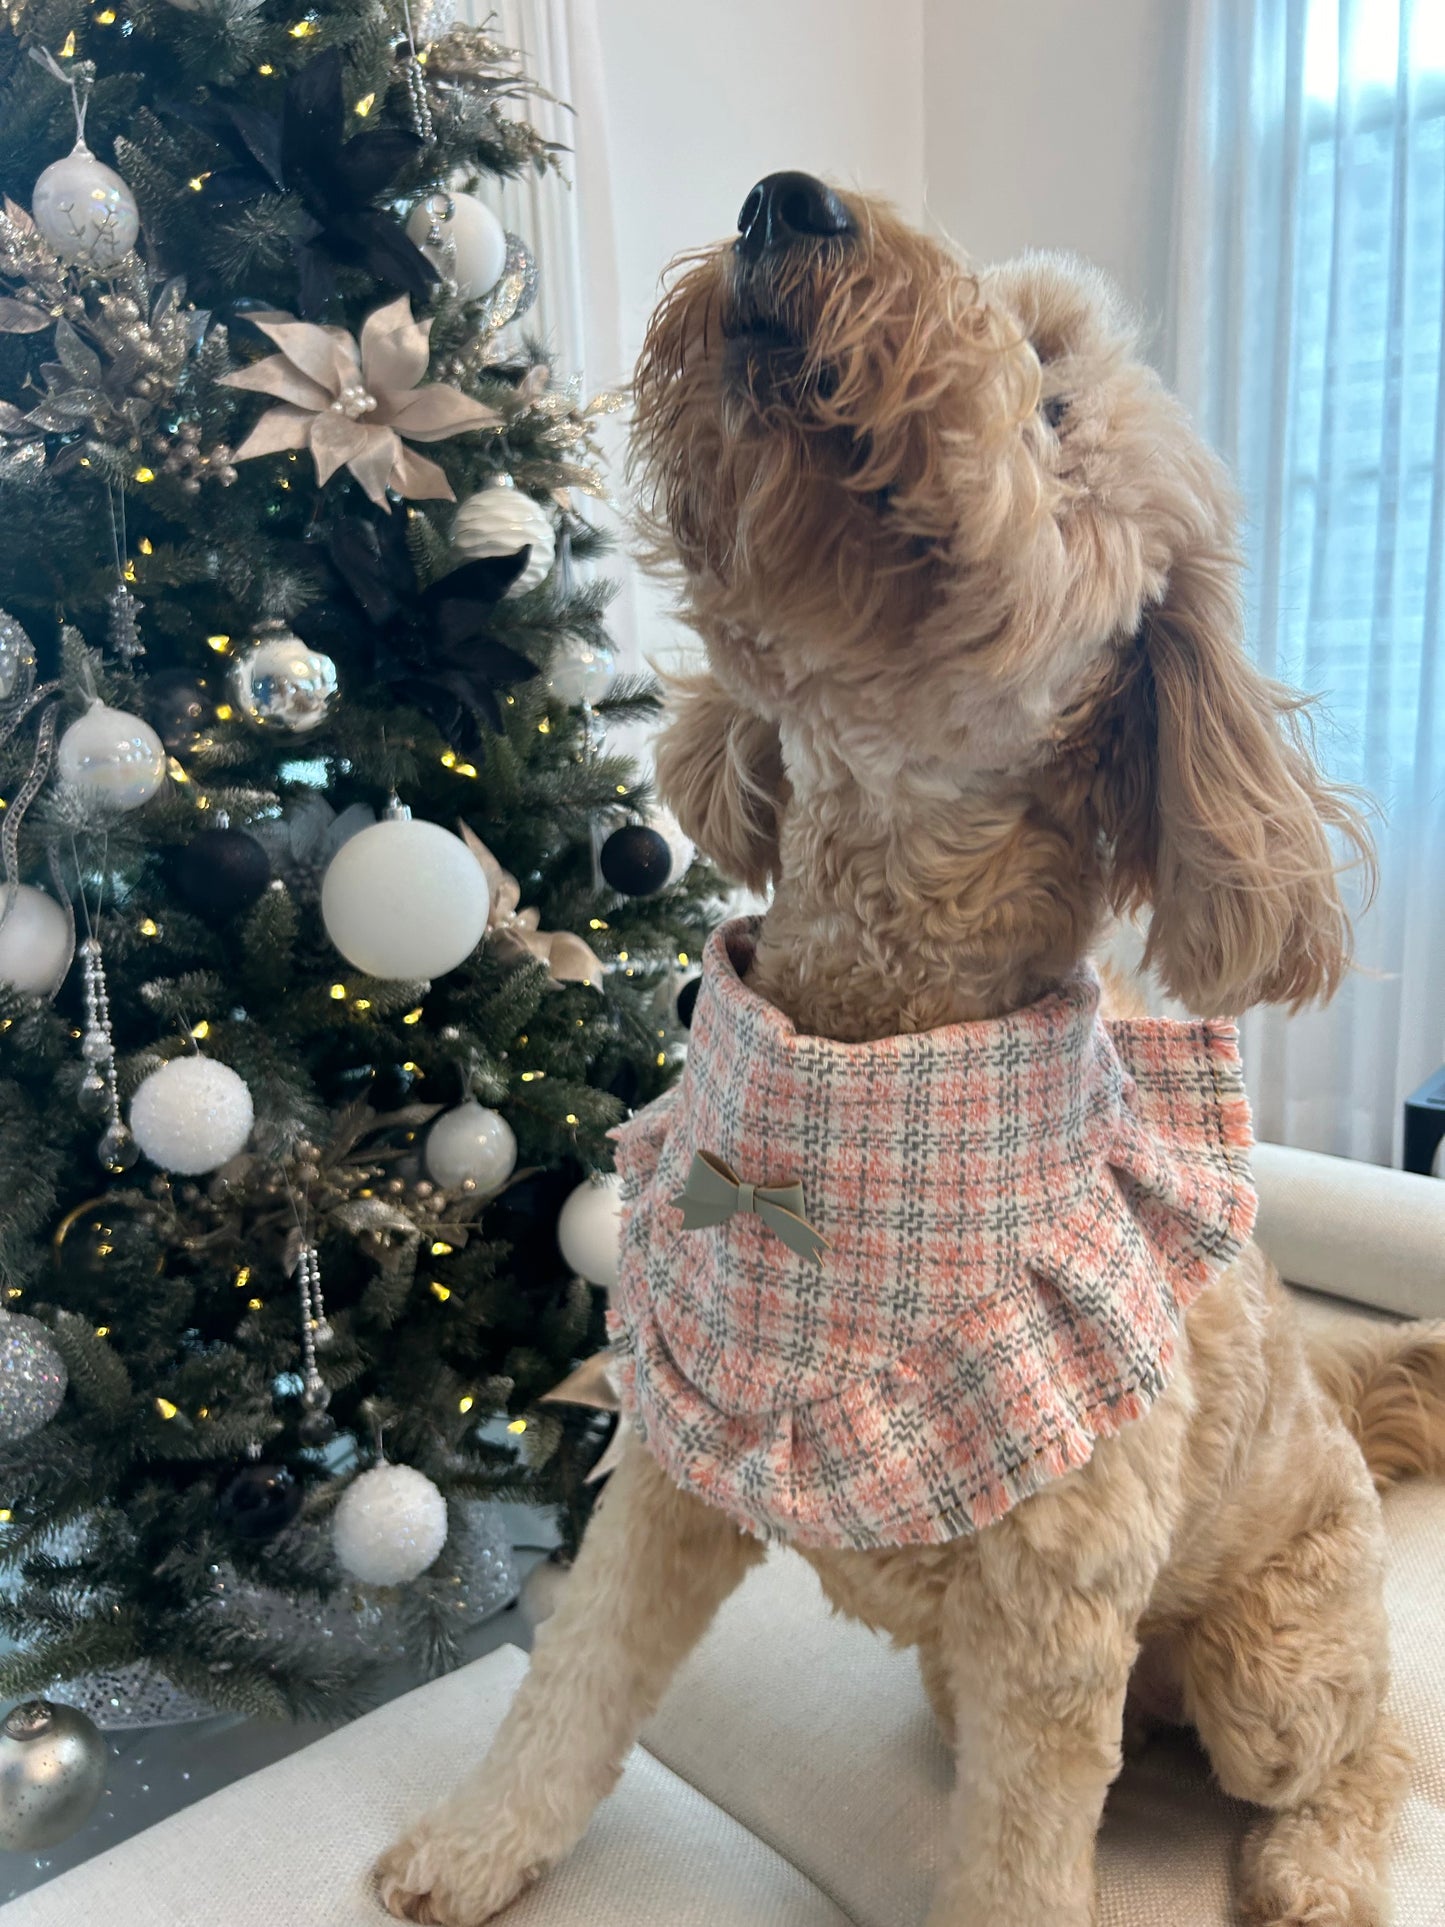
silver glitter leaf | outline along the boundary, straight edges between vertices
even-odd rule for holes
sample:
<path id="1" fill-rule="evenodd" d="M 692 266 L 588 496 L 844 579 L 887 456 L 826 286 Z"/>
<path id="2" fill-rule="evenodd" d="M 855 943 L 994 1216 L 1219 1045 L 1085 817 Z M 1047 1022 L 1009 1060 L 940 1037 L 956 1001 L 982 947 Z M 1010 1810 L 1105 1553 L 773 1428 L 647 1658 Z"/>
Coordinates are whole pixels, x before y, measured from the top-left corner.
<path id="1" fill-rule="evenodd" d="M 8 298 L 0 298 L 0 333 L 19 334 L 39 333 L 51 326 L 53 318 L 43 310 L 17 300 Z"/>

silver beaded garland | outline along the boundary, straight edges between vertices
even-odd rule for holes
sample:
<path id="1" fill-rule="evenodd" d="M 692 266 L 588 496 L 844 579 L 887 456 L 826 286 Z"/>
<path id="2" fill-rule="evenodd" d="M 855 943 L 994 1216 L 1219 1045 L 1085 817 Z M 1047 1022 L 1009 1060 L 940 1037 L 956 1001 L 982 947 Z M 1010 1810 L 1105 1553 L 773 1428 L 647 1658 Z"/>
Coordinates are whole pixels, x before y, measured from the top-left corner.
<path id="1" fill-rule="evenodd" d="M 334 1334 L 325 1318 L 318 1256 L 315 1245 L 309 1242 L 302 1245 L 296 1267 L 301 1306 L 301 1339 L 303 1366 L 301 1402 L 304 1411 L 297 1430 L 304 1445 L 323 1445 L 334 1435 L 336 1427 L 328 1412 L 330 1393 L 316 1366 L 316 1346 L 330 1343 Z"/>

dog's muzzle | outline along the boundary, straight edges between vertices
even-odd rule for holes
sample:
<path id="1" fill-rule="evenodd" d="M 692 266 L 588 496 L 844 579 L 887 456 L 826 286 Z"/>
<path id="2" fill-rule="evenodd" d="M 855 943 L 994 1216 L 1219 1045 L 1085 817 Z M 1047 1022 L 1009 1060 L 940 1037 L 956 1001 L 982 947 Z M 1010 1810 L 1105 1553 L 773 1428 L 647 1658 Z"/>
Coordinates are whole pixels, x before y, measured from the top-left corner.
<path id="1" fill-rule="evenodd" d="M 803 172 L 783 171 L 766 176 L 752 188 L 738 216 L 739 239 L 736 245 L 739 255 L 749 262 L 760 260 L 765 253 L 776 252 L 807 242 L 846 237 L 856 232 L 853 217 L 844 203 L 826 184 Z"/>

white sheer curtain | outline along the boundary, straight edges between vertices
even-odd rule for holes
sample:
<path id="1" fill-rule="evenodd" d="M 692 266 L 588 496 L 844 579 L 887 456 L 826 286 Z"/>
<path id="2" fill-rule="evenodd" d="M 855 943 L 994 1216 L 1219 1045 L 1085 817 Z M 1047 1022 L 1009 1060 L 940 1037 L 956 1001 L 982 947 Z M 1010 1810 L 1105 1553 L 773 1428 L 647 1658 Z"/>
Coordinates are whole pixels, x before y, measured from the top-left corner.
<path id="1" fill-rule="evenodd" d="M 1321 752 L 1334 775 L 1367 787 L 1382 802 L 1380 895 L 1358 929 L 1359 971 L 1330 1009 L 1290 1020 L 1275 1011 L 1251 1013 L 1243 1032 L 1260 1136 L 1387 1163 L 1398 1153 L 1402 1097 L 1445 1059 L 1445 231 L 1445 0 L 1193 0 L 1178 226 L 1175 325 L 1181 389 L 1241 482 L 1246 510 L 1251 645 L 1268 671 L 1322 695 Z"/>

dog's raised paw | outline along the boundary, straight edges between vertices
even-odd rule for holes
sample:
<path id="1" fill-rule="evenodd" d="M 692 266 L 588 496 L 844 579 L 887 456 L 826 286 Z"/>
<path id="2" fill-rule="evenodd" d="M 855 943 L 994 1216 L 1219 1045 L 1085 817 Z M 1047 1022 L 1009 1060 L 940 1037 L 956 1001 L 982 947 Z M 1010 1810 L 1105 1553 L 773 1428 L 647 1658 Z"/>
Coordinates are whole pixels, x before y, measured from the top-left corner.
<path id="1" fill-rule="evenodd" d="M 375 1868 L 376 1887 L 383 1905 L 394 1918 L 428 1927 L 483 1927 L 535 1882 L 543 1870 L 539 1864 L 509 1865 L 506 1856 L 490 1850 L 485 1839 L 435 1831 L 424 1824 L 389 1850 Z"/>

